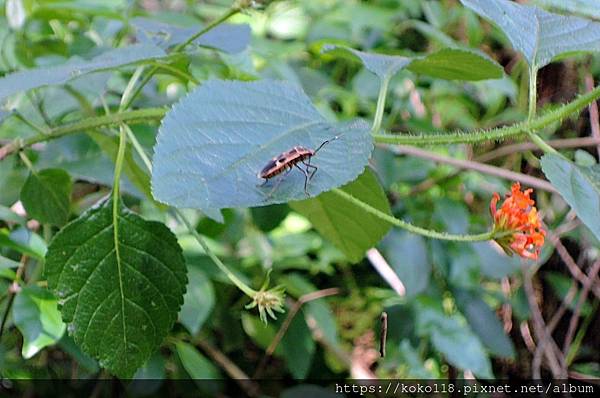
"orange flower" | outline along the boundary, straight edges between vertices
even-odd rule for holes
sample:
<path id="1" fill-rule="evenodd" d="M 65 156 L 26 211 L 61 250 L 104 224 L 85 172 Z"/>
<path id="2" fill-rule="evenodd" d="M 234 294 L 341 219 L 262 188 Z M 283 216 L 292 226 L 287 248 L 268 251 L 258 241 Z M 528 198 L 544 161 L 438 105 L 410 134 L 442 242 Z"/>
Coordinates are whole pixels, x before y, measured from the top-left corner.
<path id="1" fill-rule="evenodd" d="M 519 183 L 514 183 L 511 188 L 511 192 L 506 195 L 506 198 L 499 208 L 497 207 L 500 197 L 498 193 L 494 193 L 493 197 L 490 203 L 490 210 L 494 223 L 494 233 L 508 232 L 509 234 L 499 237 L 495 239 L 508 255 L 515 253 L 525 258 L 533 259 L 537 259 L 544 242 L 545 232 L 542 228 L 540 219 L 538 215 L 534 200 L 529 197 L 533 190 L 529 189 L 522 192 L 521 187 Z"/>

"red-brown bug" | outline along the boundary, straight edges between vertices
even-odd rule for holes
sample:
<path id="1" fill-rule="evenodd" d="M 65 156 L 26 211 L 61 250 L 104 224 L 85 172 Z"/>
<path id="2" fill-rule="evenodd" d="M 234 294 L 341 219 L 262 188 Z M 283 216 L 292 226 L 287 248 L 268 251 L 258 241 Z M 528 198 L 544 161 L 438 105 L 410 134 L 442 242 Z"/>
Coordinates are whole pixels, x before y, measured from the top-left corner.
<path id="1" fill-rule="evenodd" d="M 310 164 L 311 159 L 323 146 L 332 141 L 337 140 L 339 136 L 333 138 L 325 141 L 315 150 L 310 149 L 300 146 L 296 146 L 289 150 L 284 152 L 270 160 L 258 174 L 257 177 L 266 180 L 259 186 L 264 186 L 270 179 L 284 172 L 289 173 L 293 167 L 297 168 L 305 175 L 304 190 L 308 197 L 307 184 L 314 176 L 319 167 Z M 270 193 L 274 192 L 284 178 L 281 178 Z M 304 169 L 298 165 L 301 163 L 307 167 Z"/>

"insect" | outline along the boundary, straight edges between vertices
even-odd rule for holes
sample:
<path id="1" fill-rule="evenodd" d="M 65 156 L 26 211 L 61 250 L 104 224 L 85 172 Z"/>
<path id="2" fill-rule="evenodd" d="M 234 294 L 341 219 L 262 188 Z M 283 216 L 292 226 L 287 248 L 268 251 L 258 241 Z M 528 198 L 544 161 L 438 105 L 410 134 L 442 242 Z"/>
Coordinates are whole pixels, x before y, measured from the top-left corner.
<path id="1" fill-rule="evenodd" d="M 284 152 L 270 160 L 258 174 L 257 177 L 266 180 L 260 186 L 264 186 L 270 179 L 284 172 L 286 175 L 295 167 L 303 173 L 305 178 L 304 185 L 304 190 L 307 196 L 309 196 L 307 189 L 308 182 L 313 178 L 318 169 L 317 166 L 310 164 L 311 158 L 316 155 L 319 150 L 328 143 L 332 141 L 337 140 L 339 136 L 333 138 L 325 141 L 315 150 L 310 149 L 300 146 L 296 146 L 289 150 Z M 275 191 L 283 179 L 281 177 L 271 192 L 270 195 Z M 298 164 L 302 164 L 306 167 L 304 169 Z"/>

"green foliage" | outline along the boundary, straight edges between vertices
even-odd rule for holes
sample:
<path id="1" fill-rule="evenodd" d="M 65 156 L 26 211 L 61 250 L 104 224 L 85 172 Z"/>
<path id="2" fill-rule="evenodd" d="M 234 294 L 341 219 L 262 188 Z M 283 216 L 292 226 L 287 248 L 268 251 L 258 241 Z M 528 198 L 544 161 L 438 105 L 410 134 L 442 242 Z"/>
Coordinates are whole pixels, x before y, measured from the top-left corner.
<path id="1" fill-rule="evenodd" d="M 325 237 L 332 241 L 347 257 L 352 262 L 359 262 L 364 256 L 366 251 L 378 242 L 387 232 L 391 226 L 387 223 L 382 223 L 378 218 L 349 202 L 340 202 L 334 193 L 325 193 L 313 199 L 290 203 L 291 208 L 308 218 L 316 229 Z M 386 214 L 391 214 L 387 199 L 373 172 L 368 167 L 355 181 L 340 188 L 342 190 L 370 205 Z"/>
<path id="2" fill-rule="evenodd" d="M 68 324 L 69 333 L 86 352 L 99 359 L 102 366 L 123 377 L 130 377 L 150 356 L 160 345 L 175 321 L 183 300 L 186 282 L 185 264 L 175 237 L 165 226 L 159 223 L 145 221 L 119 204 L 119 212 L 113 219 L 112 200 L 106 200 L 85 213 L 62 229 L 53 240 L 46 256 L 46 273 L 49 286 L 56 294 L 64 321 Z M 118 228 L 119 242 L 115 243 L 114 228 Z"/>
<path id="3" fill-rule="evenodd" d="M 589 167 L 581 167 L 576 165 L 564 158 L 557 155 L 547 154 L 542 159 L 542 167 L 545 174 L 567 202 L 575 211 L 583 223 L 593 232 L 597 239 L 600 239 L 600 166 L 596 165 Z"/>
<path id="4" fill-rule="evenodd" d="M 366 165 L 372 146 L 367 127 L 361 122 L 336 126 L 327 122 L 312 105 L 308 97 L 297 87 L 288 83 L 267 80 L 247 83 L 213 80 L 207 82 L 177 103 L 163 120 L 154 152 L 152 181 L 153 193 L 157 200 L 176 207 L 205 210 L 231 207 L 264 205 L 306 198 L 303 186 L 304 175 L 294 168 L 287 178 L 275 177 L 276 182 L 259 187 L 262 181 L 257 175 L 272 158 L 298 145 L 315 150 L 325 141 L 340 136 L 317 153 L 311 163 L 321 169 L 308 183 L 308 194 L 315 196 L 322 192 L 339 186 L 357 177 Z"/>
<path id="5" fill-rule="evenodd" d="M 72 182 L 69 174 L 61 169 L 45 169 L 38 171 L 32 171 L 24 184 L 20 195 L 23 205 L 29 216 L 43 223 L 47 223 L 57 225 L 63 225 L 67 222 L 70 211 L 70 199 L 72 187 Z"/>

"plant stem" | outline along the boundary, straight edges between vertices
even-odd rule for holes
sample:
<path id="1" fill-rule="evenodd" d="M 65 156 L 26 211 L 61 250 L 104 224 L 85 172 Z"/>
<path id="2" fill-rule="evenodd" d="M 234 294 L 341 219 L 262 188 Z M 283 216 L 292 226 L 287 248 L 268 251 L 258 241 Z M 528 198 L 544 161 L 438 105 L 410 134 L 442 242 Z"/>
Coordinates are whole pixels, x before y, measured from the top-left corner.
<path id="1" fill-rule="evenodd" d="M 178 219 L 184 224 L 185 224 L 189 231 L 195 238 L 202 247 L 206 253 L 223 273 L 244 293 L 251 298 L 254 298 L 257 292 L 248 286 L 243 282 L 232 272 L 228 268 L 210 249 L 202 237 L 178 209 L 173 209 Z"/>
<path id="2" fill-rule="evenodd" d="M 128 125 L 124 125 L 125 129 L 126 127 L 127 134 L 135 150 L 138 154 L 142 160 L 147 169 L 150 174 L 152 173 L 152 164 L 148 156 L 145 152 L 142 146 L 137 139 L 135 135 L 131 129 Z"/>
<path id="3" fill-rule="evenodd" d="M 391 76 L 385 76 L 381 81 L 381 83 L 377 103 L 376 110 L 371 131 L 372 134 L 379 132 L 381 127 L 387 94 L 388 89 Z"/>
<path id="4" fill-rule="evenodd" d="M 537 77 L 538 69 L 535 65 L 529 68 L 529 93 L 528 116 L 527 122 L 531 125 L 531 123 L 534 119 L 536 114 L 537 100 Z M 526 132 L 532 142 L 537 145 L 540 149 L 546 153 L 551 153 L 558 154 L 558 152 L 544 141 L 544 140 L 535 133 L 536 129 L 528 129 Z"/>
<path id="5" fill-rule="evenodd" d="M 452 234 L 430 230 L 420 227 L 396 218 L 385 213 L 360 200 L 340 189 L 335 188 L 332 192 L 361 208 L 363 210 L 391 224 L 404 229 L 410 232 L 430 238 L 443 240 L 454 241 L 473 242 L 490 240 L 500 236 L 497 234 L 492 231 L 474 235 L 462 235 Z"/>
<path id="6" fill-rule="evenodd" d="M 381 134 L 373 133 L 372 136 L 375 142 L 379 143 L 413 145 L 425 145 L 464 144 L 472 144 L 489 141 L 497 141 L 526 134 L 530 130 L 537 131 L 553 123 L 566 118 L 582 110 L 592 102 L 600 98 L 600 85 L 593 90 L 585 94 L 580 96 L 575 100 L 552 111 L 548 112 L 529 121 L 522 122 L 499 128 L 481 130 L 465 131 L 434 133 L 417 133 L 397 135 L 398 134 Z"/>
<path id="7" fill-rule="evenodd" d="M 113 183 L 113 190 L 112 194 L 113 202 L 113 218 L 118 212 L 118 208 L 120 185 L 120 178 L 122 171 L 124 162 L 127 137 L 125 128 L 122 125 L 120 128 L 119 141 L 119 145 L 117 155 L 115 162 L 115 167 Z"/>

